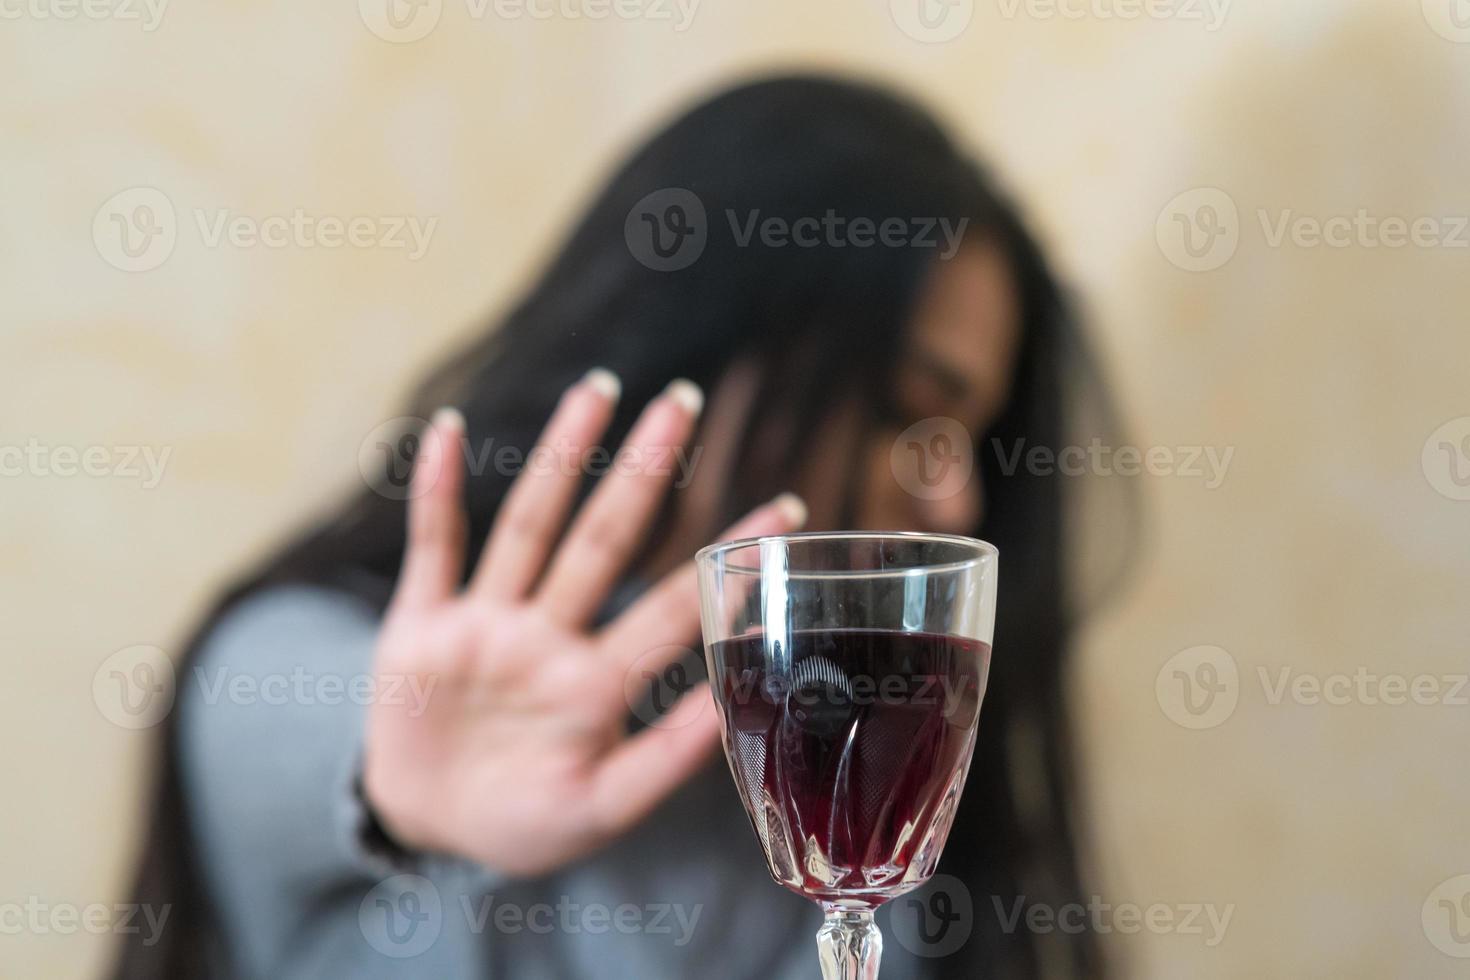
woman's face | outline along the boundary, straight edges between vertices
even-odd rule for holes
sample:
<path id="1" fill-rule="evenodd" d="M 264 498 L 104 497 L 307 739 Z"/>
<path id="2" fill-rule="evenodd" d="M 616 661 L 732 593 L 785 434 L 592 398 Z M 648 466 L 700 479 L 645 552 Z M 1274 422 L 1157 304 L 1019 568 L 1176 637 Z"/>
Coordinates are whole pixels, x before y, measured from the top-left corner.
<path id="1" fill-rule="evenodd" d="M 894 421 L 863 434 L 855 406 L 833 418 L 818 437 L 797 487 L 811 509 L 811 528 L 820 529 L 855 523 L 857 529 L 907 530 L 969 534 L 978 526 L 985 503 L 976 457 L 982 438 L 1008 400 L 1020 331 L 1019 300 L 1010 265 L 998 245 L 980 244 L 964 247 L 951 259 L 937 263 L 921 296 L 897 371 L 892 400 Z M 842 514 L 852 461 L 858 485 L 851 488 L 852 515 Z"/>
<path id="2" fill-rule="evenodd" d="M 1020 333 L 1019 302 L 1009 262 L 997 246 L 982 243 L 964 247 L 949 260 L 936 263 L 920 298 L 906 341 L 891 402 L 893 421 L 864 431 L 862 404 L 855 402 L 840 408 L 813 436 L 802 466 L 789 485 L 809 505 L 809 530 L 858 529 L 970 533 L 978 526 L 985 504 L 975 454 L 979 441 L 1007 402 Z M 670 567 L 718 534 L 721 488 L 736 475 L 734 453 L 758 387 L 754 364 L 740 361 L 711 392 L 701 432 L 702 457 L 691 484 L 675 500 L 675 526 L 653 567 Z"/>

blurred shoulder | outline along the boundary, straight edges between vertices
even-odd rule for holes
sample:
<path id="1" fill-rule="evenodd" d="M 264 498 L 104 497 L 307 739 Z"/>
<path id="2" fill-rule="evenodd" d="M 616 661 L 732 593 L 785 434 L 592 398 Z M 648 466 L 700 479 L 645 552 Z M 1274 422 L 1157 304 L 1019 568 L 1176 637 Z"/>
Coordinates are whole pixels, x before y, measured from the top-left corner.
<path id="1" fill-rule="evenodd" d="M 199 655 L 205 659 L 229 658 L 233 652 L 262 649 L 301 651 L 346 645 L 356 647 L 376 636 L 380 615 L 371 603 L 346 591 L 311 584 L 284 584 L 262 588 L 238 600 L 219 617 L 201 640 Z"/>

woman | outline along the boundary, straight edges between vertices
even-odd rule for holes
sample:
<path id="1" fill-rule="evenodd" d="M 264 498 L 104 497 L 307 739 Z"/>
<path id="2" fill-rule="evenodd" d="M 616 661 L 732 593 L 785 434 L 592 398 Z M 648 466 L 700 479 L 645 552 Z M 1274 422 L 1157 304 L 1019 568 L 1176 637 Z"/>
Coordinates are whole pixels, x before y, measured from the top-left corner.
<path id="1" fill-rule="evenodd" d="M 738 87 L 692 110 L 647 143 L 613 176 L 540 281 L 508 317 L 424 384 L 412 412 L 435 420 L 409 450 L 416 475 L 406 489 L 391 458 L 380 482 L 225 598 L 197 636 L 170 727 L 154 821 L 138 884 L 138 901 L 173 905 L 163 941 L 126 947 L 118 977 L 810 977 L 818 909 L 772 884 L 716 746 L 718 725 L 704 688 L 691 688 L 659 723 L 630 732 L 624 679 L 664 669 L 672 649 L 699 644 L 691 555 L 709 540 L 796 529 L 885 528 L 980 534 L 1005 553 L 993 670 L 971 774 L 940 870 L 973 908 L 958 937 L 915 928 L 887 944 L 884 978 L 1097 974 L 1092 936 L 1028 932 L 1016 904 L 1081 900 L 1062 675 L 1064 645 L 1062 495 L 1056 475 L 1009 464 L 1013 447 L 1064 443 L 1063 373 L 1080 355 L 1057 285 L 1015 213 L 925 113 L 891 94 L 861 85 L 797 76 Z M 368 706 L 299 696 L 279 706 L 204 694 L 192 681 L 301 674 L 378 680 Z M 624 449 L 607 477 L 585 481 L 595 447 Z M 968 478 L 963 442 L 982 449 Z M 495 450 L 529 451 L 519 466 Z"/>

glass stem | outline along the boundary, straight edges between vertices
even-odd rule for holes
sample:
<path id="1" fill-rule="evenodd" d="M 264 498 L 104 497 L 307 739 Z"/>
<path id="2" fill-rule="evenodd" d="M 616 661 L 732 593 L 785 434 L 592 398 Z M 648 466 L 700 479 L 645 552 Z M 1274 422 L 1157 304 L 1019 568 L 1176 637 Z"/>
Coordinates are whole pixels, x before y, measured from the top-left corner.
<path id="1" fill-rule="evenodd" d="M 877 980 L 882 948 L 882 937 L 871 910 L 863 909 L 848 909 L 826 904 L 826 919 L 817 936 L 823 980 Z"/>

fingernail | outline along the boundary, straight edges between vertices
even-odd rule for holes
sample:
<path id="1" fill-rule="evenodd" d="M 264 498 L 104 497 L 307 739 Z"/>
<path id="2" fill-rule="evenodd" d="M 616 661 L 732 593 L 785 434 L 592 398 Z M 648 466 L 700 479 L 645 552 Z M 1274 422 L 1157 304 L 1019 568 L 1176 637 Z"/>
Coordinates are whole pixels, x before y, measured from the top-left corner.
<path id="1" fill-rule="evenodd" d="M 598 367 L 588 371 L 582 380 L 610 401 L 616 401 L 620 398 L 621 390 L 621 381 L 615 373 L 605 368 Z"/>
<path id="2" fill-rule="evenodd" d="M 697 416 L 702 409 L 704 402 L 704 394 L 698 385 L 686 379 L 680 378 L 670 383 L 667 387 L 665 393 L 691 415 Z"/>
<path id="3" fill-rule="evenodd" d="M 437 410 L 432 417 L 431 422 L 432 427 L 437 430 L 464 432 L 466 428 L 466 424 L 463 415 L 457 408 L 446 406 Z"/>
<path id="4" fill-rule="evenodd" d="M 800 528 L 804 526 L 808 518 L 808 508 L 798 495 L 788 492 L 779 495 L 771 502 L 793 528 Z"/>

